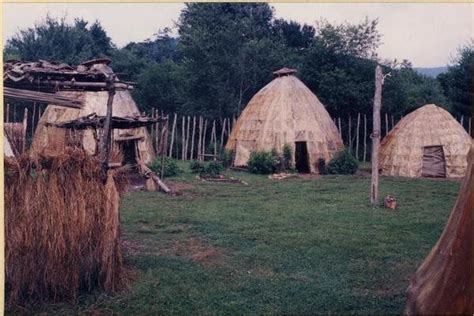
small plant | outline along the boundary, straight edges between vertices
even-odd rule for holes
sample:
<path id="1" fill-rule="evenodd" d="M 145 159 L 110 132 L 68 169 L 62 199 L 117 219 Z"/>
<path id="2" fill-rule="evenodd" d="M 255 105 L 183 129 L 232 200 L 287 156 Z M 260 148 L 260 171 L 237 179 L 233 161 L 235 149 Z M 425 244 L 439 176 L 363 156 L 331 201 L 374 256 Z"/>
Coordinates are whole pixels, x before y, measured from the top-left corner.
<path id="1" fill-rule="evenodd" d="M 211 161 L 207 163 L 206 163 L 202 172 L 201 171 L 201 175 L 207 176 L 210 177 L 215 177 L 221 174 L 221 172 L 225 169 L 223 165 L 220 161 Z"/>
<path id="2" fill-rule="evenodd" d="M 292 158 L 293 154 L 291 146 L 289 144 L 285 143 L 282 150 L 283 159 L 282 160 L 283 169 L 286 170 L 291 171 L 292 167 Z"/>
<path id="3" fill-rule="evenodd" d="M 273 151 L 257 151 L 255 152 L 251 152 L 248 163 L 248 168 L 251 173 L 262 174 L 270 174 L 274 172 L 277 168 L 279 162 Z"/>
<path id="4" fill-rule="evenodd" d="M 317 161 L 317 166 L 320 175 L 324 175 L 327 174 L 326 162 L 324 158 L 319 158 Z"/>
<path id="5" fill-rule="evenodd" d="M 335 157 L 330 161 L 327 167 L 327 173 L 332 174 L 354 174 L 358 169 L 358 162 L 347 149 L 343 149 L 345 150 L 338 152 Z"/>
<path id="6" fill-rule="evenodd" d="M 190 163 L 189 167 L 191 171 L 191 173 L 199 173 L 199 174 L 204 171 L 205 167 L 203 162 L 196 160 L 192 160 Z"/>
<path id="7" fill-rule="evenodd" d="M 222 165 L 226 168 L 230 167 L 232 164 L 233 159 L 234 157 L 234 153 L 232 150 L 224 149 L 223 149 L 220 154 L 219 159 L 222 163 Z"/>
<path id="8" fill-rule="evenodd" d="M 161 173 L 161 157 L 157 157 L 157 159 L 149 165 L 149 168 L 156 173 L 160 175 L 160 177 L 169 177 L 176 176 L 182 172 L 178 166 L 176 160 L 172 159 L 173 158 L 165 157 L 164 160 L 164 166 L 163 175 L 159 174 Z"/>

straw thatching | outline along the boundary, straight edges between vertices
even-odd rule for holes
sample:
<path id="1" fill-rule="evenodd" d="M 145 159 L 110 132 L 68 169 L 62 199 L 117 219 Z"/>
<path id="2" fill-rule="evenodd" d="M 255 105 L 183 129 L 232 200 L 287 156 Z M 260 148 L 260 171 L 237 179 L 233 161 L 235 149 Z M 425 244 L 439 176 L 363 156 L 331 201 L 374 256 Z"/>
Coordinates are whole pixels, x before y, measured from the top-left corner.
<path id="1" fill-rule="evenodd" d="M 343 143 L 337 129 L 330 116 L 323 105 L 313 93 L 294 75 L 295 71 L 291 69 L 285 69 L 275 72 L 276 78 L 258 92 L 250 101 L 238 119 L 226 145 L 227 149 L 235 151 L 234 166 L 246 166 L 252 151 L 270 150 L 274 148 L 280 152 L 285 143 L 289 144 L 293 150 L 293 161 L 295 161 L 296 142 L 306 142 L 306 146 L 310 172 L 315 172 L 317 169 L 316 164 L 319 158 L 330 160 L 336 152 L 343 148 Z"/>
<path id="2" fill-rule="evenodd" d="M 474 178 L 474 143 L 472 143 L 466 175 L 460 189 L 458 198 L 449 218 L 443 234 L 419 268 L 412 280 L 408 289 L 408 297 L 405 314 L 447 315 L 466 314 L 472 315 L 474 311 L 474 277 L 472 267 L 474 267 L 473 246 Z"/>
<path id="3" fill-rule="evenodd" d="M 82 109 L 67 108 L 53 105 L 48 105 L 38 124 L 32 144 L 32 152 L 41 152 L 46 149 L 51 150 L 60 150 L 66 146 L 72 145 L 76 145 L 80 146 L 93 156 L 98 153 L 99 136 L 96 129 L 79 130 L 59 128 L 51 125 L 61 123 L 69 122 L 90 115 L 94 113 L 98 116 L 105 116 L 108 97 L 108 91 L 69 91 L 65 92 L 58 92 L 62 95 L 77 99 L 82 99 L 84 104 Z M 146 163 L 152 163 L 154 156 L 152 143 L 148 132 L 144 126 L 139 128 L 119 129 L 114 129 L 112 137 L 113 147 L 120 149 L 124 141 L 132 141 L 134 144 L 135 157 L 137 162 Z M 140 114 L 137 107 L 128 90 L 120 90 L 115 93 L 113 104 L 113 109 L 112 116 L 121 118 L 134 117 L 138 117 Z"/>
<path id="4" fill-rule="evenodd" d="M 458 122 L 445 110 L 433 104 L 428 104 L 412 112 L 401 120 L 383 140 L 381 144 L 380 159 L 380 167 L 384 175 L 414 177 L 428 176 L 433 177 L 463 177 L 467 166 L 467 156 L 472 139 Z"/>
<path id="5" fill-rule="evenodd" d="M 13 156 L 17 156 L 22 153 L 25 146 L 24 141 L 25 143 L 25 129 L 22 123 L 4 123 L 4 144 L 8 143 L 12 152 Z"/>
<path id="6" fill-rule="evenodd" d="M 75 299 L 80 291 L 89 291 L 96 288 L 112 292 L 123 286 L 122 270 L 122 256 L 120 246 L 119 195 L 127 185 L 122 174 L 109 172 L 106 183 L 102 182 L 99 160 L 81 150 L 66 148 L 64 152 L 34 156 L 23 155 L 15 159 L 5 159 L 5 166 L 6 273 L 7 301 L 11 304 L 48 300 Z"/>

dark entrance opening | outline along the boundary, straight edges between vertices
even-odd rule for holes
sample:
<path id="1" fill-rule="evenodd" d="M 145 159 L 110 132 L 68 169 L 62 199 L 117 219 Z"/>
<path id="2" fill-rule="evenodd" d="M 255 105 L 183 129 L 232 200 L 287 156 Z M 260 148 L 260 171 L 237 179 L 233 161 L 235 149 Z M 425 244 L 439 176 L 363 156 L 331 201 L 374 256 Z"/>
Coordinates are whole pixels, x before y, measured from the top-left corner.
<path id="1" fill-rule="evenodd" d="M 446 178 L 446 164 L 444 152 L 442 146 L 430 146 L 423 148 L 423 156 L 422 173 L 422 177 Z"/>
<path id="2" fill-rule="evenodd" d="M 310 172 L 309 159 L 307 147 L 307 143 L 305 142 L 295 142 L 295 166 L 298 172 L 301 173 L 308 173 Z"/>
<path id="3" fill-rule="evenodd" d="M 137 163 L 136 154 L 136 149 L 137 145 L 136 140 L 122 140 L 124 141 L 120 141 L 120 145 L 123 157 L 122 164 L 123 165 L 129 164 L 133 165 Z"/>

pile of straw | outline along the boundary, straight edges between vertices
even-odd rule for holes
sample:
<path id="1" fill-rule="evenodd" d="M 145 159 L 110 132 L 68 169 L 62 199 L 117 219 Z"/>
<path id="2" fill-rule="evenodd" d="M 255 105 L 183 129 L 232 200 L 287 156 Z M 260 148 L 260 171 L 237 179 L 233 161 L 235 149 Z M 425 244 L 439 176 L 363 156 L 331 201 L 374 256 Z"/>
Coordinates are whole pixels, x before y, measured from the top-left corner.
<path id="1" fill-rule="evenodd" d="M 67 148 L 63 152 L 33 156 L 23 155 L 16 159 L 5 159 L 6 254 L 6 276 L 7 300 L 9 304 L 43 301 L 75 300 L 81 291 L 88 291 L 97 288 L 107 291 L 119 290 L 123 285 L 122 266 L 122 256 L 120 246 L 119 198 L 123 186 L 123 177 L 109 172 L 105 185 L 101 180 L 99 163 L 96 158 L 89 156 L 82 150 Z"/>

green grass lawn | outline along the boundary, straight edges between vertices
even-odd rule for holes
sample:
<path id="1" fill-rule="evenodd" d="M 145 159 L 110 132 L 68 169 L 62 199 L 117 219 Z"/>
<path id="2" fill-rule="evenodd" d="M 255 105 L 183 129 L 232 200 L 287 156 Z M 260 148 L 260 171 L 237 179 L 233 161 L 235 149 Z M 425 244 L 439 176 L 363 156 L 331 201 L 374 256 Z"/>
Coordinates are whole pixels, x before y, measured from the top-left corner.
<path id="1" fill-rule="evenodd" d="M 101 294 L 83 295 L 77 305 L 62 304 L 45 306 L 43 311 L 68 314 L 74 312 L 98 312 L 102 314 L 165 314 L 296 313 L 402 313 L 405 300 L 405 292 L 411 276 L 439 237 L 456 198 L 459 182 L 392 178 L 381 178 L 381 196 L 392 194 L 398 199 L 399 210 L 373 209 L 368 202 L 369 178 L 357 176 L 325 176 L 318 179 L 298 179 L 270 180 L 266 177 L 239 172 L 227 173 L 245 180 L 249 185 L 204 183 L 188 173 L 170 180 L 186 184 L 181 196 L 168 196 L 161 193 L 131 192 L 122 201 L 121 212 L 125 265 L 136 276 L 128 290 L 112 295 Z"/>

